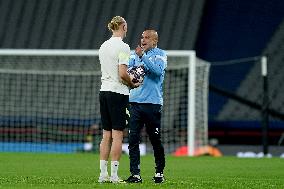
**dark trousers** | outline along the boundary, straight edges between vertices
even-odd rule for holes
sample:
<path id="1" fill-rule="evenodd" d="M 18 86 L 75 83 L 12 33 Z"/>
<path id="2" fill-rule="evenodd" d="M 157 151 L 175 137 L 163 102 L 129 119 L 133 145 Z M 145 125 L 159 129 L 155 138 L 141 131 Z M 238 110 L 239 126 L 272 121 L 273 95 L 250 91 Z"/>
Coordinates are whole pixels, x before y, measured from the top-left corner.
<path id="1" fill-rule="evenodd" d="M 147 134 L 148 134 L 151 143 L 153 147 L 154 154 L 156 167 L 156 172 L 163 172 L 165 165 L 165 158 L 164 149 L 161 140 L 161 135 L 160 131 L 161 127 L 161 105 L 153 104 L 131 103 L 129 108 L 130 112 L 129 135 L 129 149 L 130 167 L 130 171 L 132 175 L 140 175 L 140 153 L 139 146 L 141 138 L 140 134 L 143 127 L 145 124 Z"/>

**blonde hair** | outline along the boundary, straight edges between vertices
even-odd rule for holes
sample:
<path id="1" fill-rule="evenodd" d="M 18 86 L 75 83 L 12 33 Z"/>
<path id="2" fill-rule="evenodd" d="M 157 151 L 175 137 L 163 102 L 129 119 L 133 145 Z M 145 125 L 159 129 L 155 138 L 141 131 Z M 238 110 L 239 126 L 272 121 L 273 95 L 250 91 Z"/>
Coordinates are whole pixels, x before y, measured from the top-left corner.
<path id="1" fill-rule="evenodd" d="M 123 17 L 119 16 L 115 16 L 115 18 L 114 16 L 110 22 L 109 24 L 108 22 L 108 28 L 110 31 L 114 31 L 118 30 L 120 25 L 124 23 L 125 23 L 125 19 Z"/>

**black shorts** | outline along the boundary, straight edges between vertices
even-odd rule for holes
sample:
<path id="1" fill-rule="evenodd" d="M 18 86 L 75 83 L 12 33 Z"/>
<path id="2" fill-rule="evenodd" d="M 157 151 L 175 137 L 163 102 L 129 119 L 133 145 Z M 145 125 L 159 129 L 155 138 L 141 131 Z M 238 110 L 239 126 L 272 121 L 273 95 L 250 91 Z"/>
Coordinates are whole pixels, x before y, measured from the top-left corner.
<path id="1" fill-rule="evenodd" d="M 101 115 L 102 127 L 104 130 L 111 131 L 112 129 L 121 131 L 125 129 L 126 125 L 127 116 L 126 113 L 126 109 L 128 105 L 129 100 L 129 96 L 113 92 L 107 91 L 100 91 L 99 97 L 100 103 L 100 111 Z"/>

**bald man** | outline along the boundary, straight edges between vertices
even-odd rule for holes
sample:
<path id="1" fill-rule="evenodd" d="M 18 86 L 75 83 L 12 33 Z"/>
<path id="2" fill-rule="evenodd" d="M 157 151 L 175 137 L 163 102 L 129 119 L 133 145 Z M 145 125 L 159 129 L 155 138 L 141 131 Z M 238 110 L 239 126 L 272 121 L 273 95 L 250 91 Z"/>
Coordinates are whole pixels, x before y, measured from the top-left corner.
<path id="1" fill-rule="evenodd" d="M 160 183 L 164 182 L 164 175 L 163 173 L 165 165 L 165 158 L 164 149 L 161 140 L 161 135 L 160 131 L 161 127 L 161 116 L 163 101 L 163 83 L 165 75 L 165 70 L 167 66 L 167 57 L 165 52 L 157 47 L 158 41 L 158 33 L 154 30 L 146 30 L 142 33 L 141 40 L 141 44 L 136 48 L 134 53 L 130 57 L 128 67 L 142 66 L 144 70 L 145 74 L 143 83 L 137 88 L 131 89 L 129 98 L 130 106 L 129 141 L 129 146 L 130 168 L 131 176 L 125 181 L 129 183 L 141 183 L 142 179 L 140 175 L 140 153 L 139 149 L 140 135 L 140 131 L 145 125 L 147 133 L 153 147 L 156 167 L 155 166 L 156 171 L 153 178 L 155 183 Z"/>

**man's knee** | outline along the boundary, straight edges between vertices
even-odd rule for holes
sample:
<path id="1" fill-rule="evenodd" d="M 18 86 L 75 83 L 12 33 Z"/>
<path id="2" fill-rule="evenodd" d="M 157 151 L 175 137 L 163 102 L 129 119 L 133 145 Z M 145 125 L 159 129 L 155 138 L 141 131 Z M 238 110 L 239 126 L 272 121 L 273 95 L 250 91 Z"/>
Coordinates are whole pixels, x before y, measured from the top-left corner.
<path id="1" fill-rule="evenodd" d="M 129 146 L 134 146 L 139 145 L 140 141 L 140 136 L 139 132 L 132 131 L 134 132 L 129 132 Z"/>
<path id="2" fill-rule="evenodd" d="M 105 130 L 103 131 L 102 142 L 109 142 L 111 139 L 111 131 L 107 131 Z"/>

